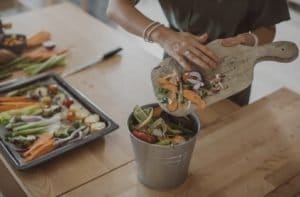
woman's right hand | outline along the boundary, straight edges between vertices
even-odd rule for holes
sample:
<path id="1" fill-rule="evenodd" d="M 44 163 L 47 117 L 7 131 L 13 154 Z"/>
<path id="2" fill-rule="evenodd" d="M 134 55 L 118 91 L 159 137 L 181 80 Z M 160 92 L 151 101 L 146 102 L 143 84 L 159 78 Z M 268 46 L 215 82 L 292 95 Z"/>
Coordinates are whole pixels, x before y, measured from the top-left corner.
<path id="1" fill-rule="evenodd" d="M 184 69 L 188 71 L 191 70 L 192 64 L 193 64 L 203 69 L 210 69 L 214 68 L 218 65 L 219 59 L 216 55 L 205 46 L 208 38 L 208 34 L 204 34 L 200 36 L 196 36 L 190 33 L 186 32 L 176 32 L 172 30 L 165 27 L 161 27 L 154 31 L 151 35 L 151 39 L 155 42 L 159 44 L 165 51 L 165 52 L 178 61 L 179 64 L 184 67 Z"/>

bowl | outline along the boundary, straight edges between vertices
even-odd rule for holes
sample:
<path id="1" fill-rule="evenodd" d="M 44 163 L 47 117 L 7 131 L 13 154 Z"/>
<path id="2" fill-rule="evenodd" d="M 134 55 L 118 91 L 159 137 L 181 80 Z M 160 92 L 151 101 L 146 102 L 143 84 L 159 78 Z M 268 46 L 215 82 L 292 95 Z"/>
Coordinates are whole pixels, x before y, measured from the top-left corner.
<path id="1" fill-rule="evenodd" d="M 24 50 L 26 47 L 26 36 L 21 34 L 3 34 L 1 35 L 0 36 L 0 48 L 3 48 L 11 51 L 17 54 L 21 54 Z"/>

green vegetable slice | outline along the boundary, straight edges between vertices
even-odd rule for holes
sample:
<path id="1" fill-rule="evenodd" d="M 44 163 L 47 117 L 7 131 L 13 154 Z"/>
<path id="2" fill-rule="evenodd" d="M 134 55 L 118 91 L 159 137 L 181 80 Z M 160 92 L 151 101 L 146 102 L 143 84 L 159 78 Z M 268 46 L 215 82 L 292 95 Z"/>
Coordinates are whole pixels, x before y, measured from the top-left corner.
<path id="1" fill-rule="evenodd" d="M 139 106 L 135 106 L 133 113 L 134 116 L 136 120 L 140 123 L 144 122 L 147 118 L 148 116 L 146 112 Z"/>

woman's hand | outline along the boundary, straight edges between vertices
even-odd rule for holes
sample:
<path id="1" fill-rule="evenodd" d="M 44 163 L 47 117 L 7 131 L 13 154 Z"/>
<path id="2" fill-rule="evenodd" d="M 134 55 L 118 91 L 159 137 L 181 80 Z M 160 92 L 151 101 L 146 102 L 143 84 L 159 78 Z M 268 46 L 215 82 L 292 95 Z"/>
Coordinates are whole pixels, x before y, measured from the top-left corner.
<path id="1" fill-rule="evenodd" d="M 222 45 L 226 47 L 231 47 L 236 46 L 241 44 L 244 45 L 250 46 L 254 46 L 256 41 L 255 42 L 255 38 L 251 34 L 247 33 L 242 33 L 244 34 L 240 34 L 234 37 L 232 37 L 226 38 L 222 40 Z"/>
<path id="2" fill-rule="evenodd" d="M 190 70 L 192 65 L 193 64 L 200 67 L 200 68 L 207 69 L 215 68 L 219 61 L 218 57 L 204 45 L 207 41 L 208 37 L 207 33 L 201 36 L 196 36 L 186 32 L 176 32 L 170 29 L 164 27 L 160 27 L 160 28 L 153 32 L 151 36 L 152 40 L 160 45 L 169 55 L 175 59 L 183 66 L 185 70 Z"/>
<path id="3" fill-rule="evenodd" d="M 235 46 L 241 44 L 249 46 L 260 45 L 273 42 L 276 32 L 276 27 L 274 24 L 273 26 L 269 26 L 263 27 L 258 28 L 253 31 L 252 32 L 252 36 L 250 33 L 246 33 L 240 34 L 234 37 L 223 39 L 222 44 L 224 45 L 222 46 L 228 47 Z M 257 42 L 256 40 L 254 37 L 257 37 Z"/>

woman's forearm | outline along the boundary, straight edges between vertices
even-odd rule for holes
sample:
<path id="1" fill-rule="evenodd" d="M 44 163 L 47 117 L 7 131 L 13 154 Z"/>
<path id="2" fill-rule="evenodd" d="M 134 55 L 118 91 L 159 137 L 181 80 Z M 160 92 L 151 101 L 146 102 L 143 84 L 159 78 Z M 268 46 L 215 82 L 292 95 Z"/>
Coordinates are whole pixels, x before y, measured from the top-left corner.
<path id="1" fill-rule="evenodd" d="M 256 44 L 261 45 L 273 42 L 276 32 L 276 28 L 275 26 L 271 26 L 269 27 L 262 27 L 258 28 L 251 33 L 246 33 L 240 34 L 234 37 L 228 38 L 223 40 L 223 45 L 228 47 L 229 46 L 234 46 L 238 44 L 242 44 L 250 46 L 254 46 Z M 257 37 L 257 39 L 254 38 Z"/>
<path id="2" fill-rule="evenodd" d="M 260 45 L 273 42 L 274 39 L 276 34 L 276 28 L 275 26 L 271 26 L 269 27 L 261 27 L 253 31 L 253 32 L 258 38 L 259 42 L 258 44 Z"/>
<path id="3" fill-rule="evenodd" d="M 110 0 L 108 5 L 107 12 L 108 17 L 117 23 L 127 31 L 138 36 L 142 37 L 144 29 L 152 22 L 152 20 L 148 18 L 136 9 L 133 0 Z"/>

